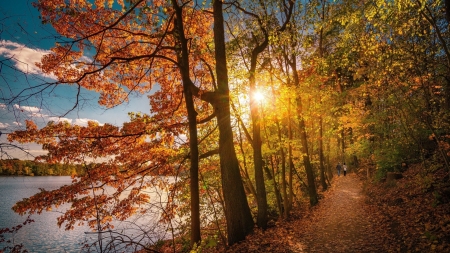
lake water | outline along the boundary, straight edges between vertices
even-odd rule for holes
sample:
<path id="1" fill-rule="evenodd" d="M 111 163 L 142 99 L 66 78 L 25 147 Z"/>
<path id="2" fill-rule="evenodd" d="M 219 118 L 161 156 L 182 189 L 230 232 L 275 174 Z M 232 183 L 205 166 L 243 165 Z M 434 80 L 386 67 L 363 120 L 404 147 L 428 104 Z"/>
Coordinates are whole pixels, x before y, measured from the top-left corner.
<path id="1" fill-rule="evenodd" d="M 35 222 L 28 224 L 18 231 L 13 237 L 15 244 L 23 243 L 26 249 L 31 252 L 78 252 L 82 247 L 84 233 L 88 229 L 85 227 L 77 227 L 71 231 L 65 231 L 62 227 L 60 230 L 56 223 L 56 218 L 61 214 L 54 212 L 45 212 L 40 215 L 34 215 L 31 217 Z M 26 216 L 21 216 L 13 212 L 11 208 L 15 203 L 23 198 L 31 196 L 39 191 L 39 188 L 44 188 L 48 190 L 56 189 L 65 184 L 70 184 L 72 178 L 68 177 L 0 177 L 0 228 L 11 227 L 20 224 L 26 220 Z"/>
<path id="2" fill-rule="evenodd" d="M 69 231 L 64 230 L 64 227 L 60 228 L 56 225 L 57 217 L 62 214 L 54 212 L 44 212 L 40 215 L 34 215 L 30 218 L 36 221 L 28 224 L 19 230 L 12 238 L 15 244 L 22 243 L 29 252 L 43 253 L 46 252 L 100 252 L 99 248 L 81 249 L 85 242 L 91 243 L 97 240 L 98 234 L 92 234 L 87 226 L 81 226 Z M 71 177 L 47 177 L 0 177 L 0 228 L 12 227 L 22 223 L 26 220 L 26 216 L 21 216 L 13 212 L 11 208 L 15 203 L 23 198 L 29 197 L 38 192 L 40 187 L 49 190 L 56 189 L 63 185 L 71 183 Z M 154 225 L 159 216 L 157 212 L 153 212 L 150 218 L 150 214 L 144 217 L 135 217 L 124 222 L 117 222 L 114 224 L 116 228 L 109 236 L 125 233 L 129 238 L 142 241 L 155 242 L 156 240 L 171 237 L 165 232 L 168 228 L 155 227 Z M 164 198 L 164 193 L 156 193 L 159 198 Z M 152 204 L 152 208 L 160 209 L 162 207 Z M 6 244 L 0 244 L 0 250 Z M 142 221 L 145 220 L 145 227 Z M 106 233 L 103 237 L 108 236 Z"/>

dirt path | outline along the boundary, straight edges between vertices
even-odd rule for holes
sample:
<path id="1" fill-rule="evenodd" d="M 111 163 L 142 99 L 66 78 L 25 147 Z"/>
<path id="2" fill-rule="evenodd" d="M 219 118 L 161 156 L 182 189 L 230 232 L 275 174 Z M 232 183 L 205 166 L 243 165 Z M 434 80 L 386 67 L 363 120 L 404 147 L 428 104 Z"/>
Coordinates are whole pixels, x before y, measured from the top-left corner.
<path id="1" fill-rule="evenodd" d="M 378 208 L 367 204 L 365 200 L 366 196 L 362 192 L 363 184 L 356 174 L 350 174 L 346 176 L 334 177 L 331 189 L 323 193 L 324 197 L 320 199 L 319 204 L 308 211 L 304 210 L 290 219 L 277 222 L 276 226 L 265 231 L 259 230 L 248 236 L 245 242 L 235 245 L 226 251 L 232 253 L 266 252 L 283 253 L 343 253 L 402 252 L 395 245 L 391 235 L 395 233 L 395 229 L 391 226 L 390 222 L 385 222 Z"/>
<path id="2" fill-rule="evenodd" d="M 302 249 L 292 250 L 298 252 L 384 252 L 387 250 L 385 246 L 381 245 L 377 235 L 381 233 L 379 224 L 375 224 L 372 214 L 364 202 L 365 197 L 362 193 L 362 183 L 355 174 L 349 174 L 334 179 L 333 187 L 326 193 L 325 197 L 316 208 L 312 212 L 310 217 L 299 220 L 293 229 L 303 227 L 299 232 L 297 245 L 303 245 Z"/>

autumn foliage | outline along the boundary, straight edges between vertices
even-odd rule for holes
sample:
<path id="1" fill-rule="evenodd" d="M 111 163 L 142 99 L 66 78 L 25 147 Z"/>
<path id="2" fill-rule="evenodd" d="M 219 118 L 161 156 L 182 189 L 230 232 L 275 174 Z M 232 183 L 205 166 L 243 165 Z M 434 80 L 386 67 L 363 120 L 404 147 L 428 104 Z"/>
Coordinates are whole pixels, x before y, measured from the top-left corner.
<path id="1" fill-rule="evenodd" d="M 450 88 L 449 13 L 443 1 L 318 1 L 303 2 L 290 0 L 213 2 L 144 0 L 88 1 L 40 0 L 33 4 L 41 12 L 42 22 L 51 25 L 63 37 L 37 65 L 47 74 L 57 79 L 47 87 L 69 85 L 100 93 L 99 104 L 109 108 L 128 101 L 135 95 L 146 95 L 152 108 L 149 113 L 129 113 L 129 121 L 120 126 L 90 122 L 85 127 L 62 122 L 49 122 L 45 127 L 28 120 L 25 129 L 8 135 L 10 141 L 39 143 L 49 153 L 36 159 L 51 163 L 74 163 L 83 167 L 84 174 L 73 177 L 72 184 L 53 191 L 43 191 L 17 203 L 13 209 L 20 214 L 35 214 L 65 204 L 71 206 L 58 220 L 58 224 L 69 229 L 85 223 L 98 232 L 113 228 L 112 222 L 155 211 L 148 207 L 155 201 L 162 203 L 157 225 L 171 224 L 171 240 L 163 242 L 131 243 L 149 250 L 168 248 L 179 250 L 213 248 L 220 242 L 223 247 L 242 241 L 257 226 L 264 229 L 282 219 L 287 220 L 293 217 L 308 219 L 297 212 L 306 205 L 318 205 L 322 192 L 330 187 L 337 162 L 346 162 L 350 172 L 357 172 L 369 182 L 381 182 L 388 172 L 405 172 L 409 164 L 430 164 L 420 168 L 425 184 L 445 192 L 440 180 L 447 178 L 449 169 Z M 154 200 L 148 192 L 156 188 L 167 191 L 167 200 Z M 436 233 L 444 229 L 425 222 L 430 237 L 441 239 Z M 257 91 L 263 94 L 263 100 L 255 99 Z M 183 241 L 190 234 L 190 242 Z"/>

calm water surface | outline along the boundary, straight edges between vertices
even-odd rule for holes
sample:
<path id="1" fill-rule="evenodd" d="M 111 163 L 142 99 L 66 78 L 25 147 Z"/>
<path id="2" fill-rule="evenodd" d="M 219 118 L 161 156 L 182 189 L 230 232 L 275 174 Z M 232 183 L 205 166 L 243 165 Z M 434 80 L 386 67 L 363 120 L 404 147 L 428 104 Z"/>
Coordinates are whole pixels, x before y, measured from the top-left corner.
<path id="1" fill-rule="evenodd" d="M 44 212 L 40 215 L 34 215 L 31 217 L 35 222 L 28 224 L 18 231 L 12 238 L 15 243 L 23 243 L 29 252 L 79 252 L 85 237 L 84 232 L 89 230 L 87 227 L 77 227 L 71 231 L 65 231 L 64 228 L 59 228 L 56 224 L 56 218 L 61 214 L 56 212 Z M 63 185 L 71 183 L 71 177 L 0 177 L 0 228 L 16 226 L 26 220 L 26 216 L 21 216 L 13 212 L 11 208 L 16 202 L 24 198 L 29 197 L 38 192 L 40 187 L 49 190 L 56 189 Z"/>
<path id="2" fill-rule="evenodd" d="M 97 235 L 85 234 L 85 232 L 91 232 L 87 226 L 75 227 L 74 230 L 68 231 L 64 230 L 64 227 L 60 228 L 56 225 L 57 217 L 61 215 L 60 213 L 53 211 L 51 212 L 44 212 L 40 215 L 34 215 L 31 217 L 35 222 L 28 224 L 18 231 L 12 238 L 16 244 L 22 243 L 29 252 L 43 253 L 46 252 L 83 252 L 82 249 L 84 242 L 88 241 L 92 242 Z M 0 177 L 0 228 L 11 227 L 20 224 L 26 220 L 26 216 L 21 216 L 13 212 L 11 208 L 16 202 L 24 198 L 29 197 L 38 192 L 40 187 L 48 190 L 52 190 L 71 183 L 71 178 L 63 176 L 57 177 Z M 167 237 L 160 234 L 164 232 L 154 230 L 150 237 L 148 232 L 146 233 L 147 239 L 154 240 L 156 236 Z M 140 231 L 135 229 L 130 235 L 136 239 Z M 141 229 L 142 225 L 135 221 L 132 225 Z M 128 222 L 119 225 L 127 226 Z M 149 221 L 148 217 L 145 218 L 147 224 Z M 127 231 L 133 231 L 129 227 Z M 0 249 L 4 246 L 0 243 Z"/>

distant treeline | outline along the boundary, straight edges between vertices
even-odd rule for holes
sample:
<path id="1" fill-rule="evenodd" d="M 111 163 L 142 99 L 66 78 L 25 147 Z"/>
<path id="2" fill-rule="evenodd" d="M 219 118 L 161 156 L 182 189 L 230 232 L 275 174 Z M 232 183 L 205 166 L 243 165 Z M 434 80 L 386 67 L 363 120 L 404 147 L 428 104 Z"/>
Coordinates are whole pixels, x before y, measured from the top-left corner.
<path id="1" fill-rule="evenodd" d="M 63 176 L 80 175 L 84 174 L 84 171 L 82 165 L 70 164 L 52 164 L 27 160 L 11 159 L 7 159 L 5 160 L 0 160 L 0 175 L 30 176 Z"/>

